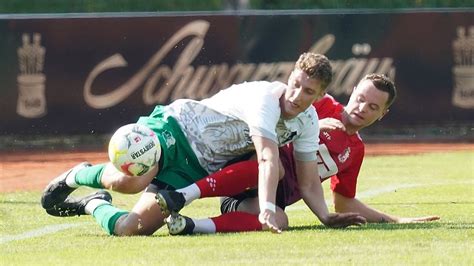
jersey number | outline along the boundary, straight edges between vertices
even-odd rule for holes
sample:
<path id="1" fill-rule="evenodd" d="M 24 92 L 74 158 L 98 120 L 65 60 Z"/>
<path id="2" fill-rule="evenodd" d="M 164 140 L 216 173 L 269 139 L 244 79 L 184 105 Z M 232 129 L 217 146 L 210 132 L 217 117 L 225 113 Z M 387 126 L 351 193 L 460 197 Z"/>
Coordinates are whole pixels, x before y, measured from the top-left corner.
<path id="1" fill-rule="evenodd" d="M 324 144 L 320 144 L 318 153 L 317 154 L 317 159 L 319 174 L 321 178 L 321 180 L 324 180 L 334 175 L 338 172 L 338 168 L 335 162 L 330 155 L 326 145 Z"/>

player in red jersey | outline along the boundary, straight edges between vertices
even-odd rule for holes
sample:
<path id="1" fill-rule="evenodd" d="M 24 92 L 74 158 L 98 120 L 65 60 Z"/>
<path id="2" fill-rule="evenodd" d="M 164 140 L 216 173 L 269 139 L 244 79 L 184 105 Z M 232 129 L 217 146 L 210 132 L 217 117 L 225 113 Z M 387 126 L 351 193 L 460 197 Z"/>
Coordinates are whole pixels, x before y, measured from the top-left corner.
<path id="1" fill-rule="evenodd" d="M 396 96 L 396 91 L 394 83 L 384 75 L 370 74 L 363 78 L 355 88 L 346 107 L 336 101 L 332 96 L 328 95 L 314 104 L 318 113 L 321 132 L 319 136 L 320 140 L 320 148 L 317 154 L 319 173 L 322 181 L 330 178 L 333 195 L 335 210 L 340 213 L 351 212 L 358 213 L 369 222 L 391 222 L 400 223 L 421 222 L 437 220 L 439 216 L 432 216 L 413 218 L 405 218 L 393 216 L 374 209 L 355 198 L 357 179 L 364 156 L 364 144 L 358 132 L 362 129 L 383 118 L 387 113 Z M 202 219 L 192 219 L 181 215 L 169 218 L 167 222 L 171 234 L 181 234 L 250 231 L 266 229 L 258 221 L 258 197 L 253 189 L 239 195 L 223 199 L 221 206 L 222 215 L 217 217 Z M 199 198 L 235 193 L 244 187 L 256 187 L 258 173 L 256 162 L 246 161 L 235 164 L 223 169 L 222 175 L 209 179 L 201 180 L 196 186 L 200 193 Z M 284 228 L 288 227 L 288 217 L 284 212 L 284 208 L 303 198 L 300 189 L 302 185 L 295 170 L 292 145 L 280 148 L 280 158 L 284 173 L 278 187 L 276 213 L 280 224 Z"/>

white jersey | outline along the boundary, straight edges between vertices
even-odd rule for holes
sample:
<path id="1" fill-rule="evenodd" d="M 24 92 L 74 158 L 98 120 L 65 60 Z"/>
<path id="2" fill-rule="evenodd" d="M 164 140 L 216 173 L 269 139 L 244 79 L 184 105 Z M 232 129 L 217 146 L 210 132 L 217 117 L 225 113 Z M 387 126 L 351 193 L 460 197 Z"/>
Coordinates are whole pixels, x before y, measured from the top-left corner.
<path id="1" fill-rule="evenodd" d="M 251 137 L 258 136 L 268 138 L 280 146 L 294 141 L 295 152 L 305 156 L 307 160 L 316 160 L 315 153 L 318 149 L 319 134 L 318 118 L 313 105 L 293 119 L 284 120 L 279 117 L 281 113 L 279 99 L 284 94 L 286 87 L 285 83 L 277 82 L 256 81 L 234 85 L 227 89 L 221 91 L 212 97 L 201 101 L 182 99 L 174 102 L 166 107 L 166 113 L 176 119 L 180 125 L 189 143 L 196 155 L 202 167 L 210 173 L 216 172 L 223 167 L 230 161 L 255 150 Z"/>

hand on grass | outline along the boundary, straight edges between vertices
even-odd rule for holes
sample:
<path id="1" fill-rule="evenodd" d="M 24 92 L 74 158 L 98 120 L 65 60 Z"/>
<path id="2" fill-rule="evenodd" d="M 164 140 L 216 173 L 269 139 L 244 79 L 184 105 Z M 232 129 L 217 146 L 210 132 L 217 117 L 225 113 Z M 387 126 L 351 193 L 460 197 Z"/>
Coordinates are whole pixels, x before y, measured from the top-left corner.
<path id="1" fill-rule="evenodd" d="M 267 210 L 265 210 L 259 214 L 259 220 L 262 225 L 266 225 L 270 230 L 271 232 L 276 233 L 280 233 L 282 232 L 281 228 L 276 222 L 276 213 L 269 210 L 265 209 Z"/>
<path id="2" fill-rule="evenodd" d="M 334 228 L 344 228 L 353 225 L 359 226 L 366 223 L 367 222 L 365 218 L 357 213 L 330 213 L 324 221 L 322 221 L 326 226 Z"/>

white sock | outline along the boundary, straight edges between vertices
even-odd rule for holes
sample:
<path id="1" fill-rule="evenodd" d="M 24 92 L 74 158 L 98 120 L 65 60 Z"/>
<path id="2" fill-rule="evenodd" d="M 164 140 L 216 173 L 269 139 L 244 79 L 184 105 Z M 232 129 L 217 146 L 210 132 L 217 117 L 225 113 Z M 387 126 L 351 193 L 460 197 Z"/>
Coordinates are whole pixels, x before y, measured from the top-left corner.
<path id="1" fill-rule="evenodd" d="M 209 234 L 216 233 L 216 227 L 213 221 L 209 218 L 204 218 L 206 219 L 193 219 L 195 226 L 193 230 L 193 233 L 207 233 Z"/>
<path id="2" fill-rule="evenodd" d="M 85 209 L 86 214 L 92 215 L 95 209 L 100 206 L 106 204 L 111 204 L 107 201 L 102 199 L 92 199 L 86 204 Z"/>
<path id="3" fill-rule="evenodd" d="M 199 199 L 201 195 L 201 192 L 199 188 L 196 184 L 192 184 L 188 186 L 180 189 L 175 190 L 178 192 L 183 193 L 183 195 L 186 201 L 185 205 L 191 204 L 190 203 L 194 200 Z"/>
<path id="4" fill-rule="evenodd" d="M 72 188 L 77 188 L 81 186 L 77 184 L 75 180 L 75 172 L 74 174 L 70 174 L 67 176 L 65 181 L 68 186 Z"/>

